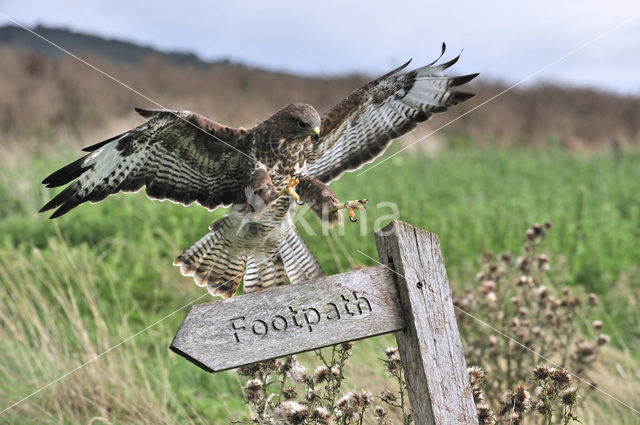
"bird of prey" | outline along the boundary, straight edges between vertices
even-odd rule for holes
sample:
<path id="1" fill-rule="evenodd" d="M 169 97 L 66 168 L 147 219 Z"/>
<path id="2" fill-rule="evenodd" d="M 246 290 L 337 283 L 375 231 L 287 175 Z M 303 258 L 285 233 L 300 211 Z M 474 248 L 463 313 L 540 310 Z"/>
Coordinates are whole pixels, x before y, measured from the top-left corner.
<path id="1" fill-rule="evenodd" d="M 185 276 L 192 276 L 198 285 L 207 287 L 211 294 L 228 298 L 234 294 L 243 281 L 245 293 L 273 286 L 304 281 L 324 275 L 321 267 L 295 228 L 292 219 L 297 203 L 304 202 L 325 222 L 336 223 L 342 221 L 342 211 L 347 210 L 353 222 L 356 209 L 362 209 L 367 200 L 340 202 L 327 184 L 346 171 L 357 169 L 383 153 L 391 141 L 414 129 L 416 124 L 473 96 L 455 88 L 475 78 L 478 74 L 450 77 L 442 72 L 458 61 L 459 56 L 439 65 L 437 61 L 403 74 L 410 61 L 361 87 L 321 115 L 311 106 L 304 104 L 287 105 L 251 129 L 231 128 L 189 111 L 153 110 L 136 109 L 147 121 L 138 127 L 84 149 L 88 154 L 47 177 L 43 182 L 49 188 L 73 182 L 44 206 L 40 212 L 57 208 L 51 218 L 59 217 L 85 201 L 98 202 L 117 192 L 134 192 L 146 186 L 146 193 L 151 199 L 168 200 L 186 205 L 196 202 L 210 210 L 221 206 L 232 205 L 227 215 L 210 226 L 207 234 L 180 255 L 174 262 Z"/>

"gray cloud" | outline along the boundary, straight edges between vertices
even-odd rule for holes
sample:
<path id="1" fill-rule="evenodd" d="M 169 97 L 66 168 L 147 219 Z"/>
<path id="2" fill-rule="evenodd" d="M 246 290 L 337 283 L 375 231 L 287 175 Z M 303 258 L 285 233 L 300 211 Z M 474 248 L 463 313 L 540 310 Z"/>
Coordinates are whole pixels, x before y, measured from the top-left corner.
<path id="1" fill-rule="evenodd" d="M 475 2 L 439 2 L 385 1 L 261 2 L 245 0 L 215 4 L 192 1 L 171 2 L 99 1 L 90 2 L 34 0 L 27 9 L 19 0 L 0 1 L 0 12 L 26 24 L 44 23 L 126 39 L 164 49 L 190 50 L 207 59 L 226 57 L 259 66 L 309 74 L 334 74 L 354 71 L 378 74 L 412 56 L 418 65 L 437 56 L 441 42 L 446 40 L 452 56 L 464 48 L 463 61 L 455 68 L 461 72 L 481 71 L 486 76 L 516 82 L 640 12 L 637 0 L 562 2 L 546 0 L 525 3 L 491 1 Z M 547 80 L 612 89 L 625 93 L 640 93 L 640 54 L 640 19 L 636 19 L 538 76 L 537 80 Z"/>

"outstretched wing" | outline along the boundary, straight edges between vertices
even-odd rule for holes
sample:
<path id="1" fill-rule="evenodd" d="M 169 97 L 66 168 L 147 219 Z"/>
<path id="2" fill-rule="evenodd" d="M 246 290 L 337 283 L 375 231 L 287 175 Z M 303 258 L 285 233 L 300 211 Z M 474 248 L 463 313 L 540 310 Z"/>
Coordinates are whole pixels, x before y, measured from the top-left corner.
<path id="1" fill-rule="evenodd" d="M 472 93 L 450 90 L 475 78 L 479 74 L 451 77 L 444 75 L 443 71 L 457 62 L 459 56 L 452 60 L 438 65 L 434 65 L 437 61 L 418 69 L 402 74 L 398 74 L 409 62 L 356 90 L 350 95 L 322 115 L 319 141 L 311 147 L 307 155 L 307 170 L 309 175 L 327 183 L 348 170 L 356 169 L 371 161 L 384 152 L 391 140 L 399 137 L 414 129 L 418 123 L 427 120 L 432 113 L 445 111 L 450 107 L 472 97 Z"/>
<path id="2" fill-rule="evenodd" d="M 252 161 L 246 154 L 250 143 L 247 131 L 223 126 L 190 111 L 145 110 L 136 109 L 143 117 L 150 118 L 147 122 L 129 131 L 82 150 L 90 153 L 47 177 L 43 182 L 47 187 L 61 186 L 77 179 L 42 208 L 40 212 L 58 208 L 50 218 L 59 217 L 85 201 L 98 202 L 119 191 L 128 192 L 136 191 L 145 186 L 147 195 L 152 199 L 169 200 L 187 205 L 195 201 L 211 210 L 220 205 L 231 203 L 244 196 L 242 185 L 253 167 Z"/>

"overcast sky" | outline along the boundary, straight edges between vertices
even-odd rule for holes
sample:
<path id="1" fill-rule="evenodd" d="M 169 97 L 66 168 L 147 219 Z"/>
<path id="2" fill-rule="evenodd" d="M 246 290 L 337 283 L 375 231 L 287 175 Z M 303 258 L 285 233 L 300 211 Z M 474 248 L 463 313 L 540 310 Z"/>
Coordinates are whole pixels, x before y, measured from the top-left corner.
<path id="1" fill-rule="evenodd" d="M 441 41 L 447 42 L 449 58 L 464 49 L 462 59 L 455 69 L 461 72 L 481 72 L 484 77 L 500 78 L 514 83 L 540 70 L 563 56 L 618 26 L 615 30 L 539 74 L 534 80 L 548 80 L 613 89 L 622 93 L 640 94 L 640 0 L 580 1 L 539 0 L 534 2 L 495 1 L 415 2 L 401 0 L 385 1 L 233 1 L 140 1 L 100 0 L 94 1 L 0 0 L 0 12 L 20 22 L 31 26 L 38 23 L 69 28 L 132 41 L 164 49 L 193 51 L 204 59 L 228 58 L 252 65 L 307 74 L 336 74 L 349 72 L 380 73 L 412 57 L 415 65 L 424 64 L 439 55 Z"/>

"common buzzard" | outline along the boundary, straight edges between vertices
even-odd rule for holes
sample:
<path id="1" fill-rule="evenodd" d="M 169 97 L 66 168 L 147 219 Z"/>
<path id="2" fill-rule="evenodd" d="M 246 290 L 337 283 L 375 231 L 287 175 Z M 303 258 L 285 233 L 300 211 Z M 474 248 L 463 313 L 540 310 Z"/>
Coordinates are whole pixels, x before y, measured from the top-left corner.
<path id="1" fill-rule="evenodd" d="M 358 89 L 322 115 L 307 104 L 289 104 L 252 129 L 230 128 L 189 111 L 151 110 L 136 109 L 147 121 L 136 128 L 84 149 L 88 154 L 47 177 L 43 182 L 47 187 L 57 187 L 76 180 L 41 208 L 41 212 L 57 208 L 51 218 L 59 217 L 85 201 L 98 202 L 117 192 L 134 192 L 145 186 L 147 195 L 152 199 L 169 200 L 186 205 L 196 202 L 210 210 L 222 205 L 232 205 L 229 214 L 209 226 L 209 232 L 174 261 L 184 275 L 193 277 L 198 285 L 206 286 L 212 295 L 233 296 L 244 277 L 244 291 L 249 292 L 285 283 L 286 276 L 292 284 L 324 275 L 322 269 L 292 223 L 297 201 L 306 202 L 321 219 L 330 223 L 341 221 L 343 208 L 354 221 L 354 210 L 363 208 L 366 200 L 340 202 L 327 184 L 346 171 L 356 169 L 383 153 L 392 140 L 414 129 L 416 124 L 469 98 L 472 94 L 452 89 L 474 79 L 478 74 L 450 77 L 442 72 L 458 61 L 457 57 L 443 64 L 432 63 L 409 72 L 400 73 L 409 62 Z"/>

